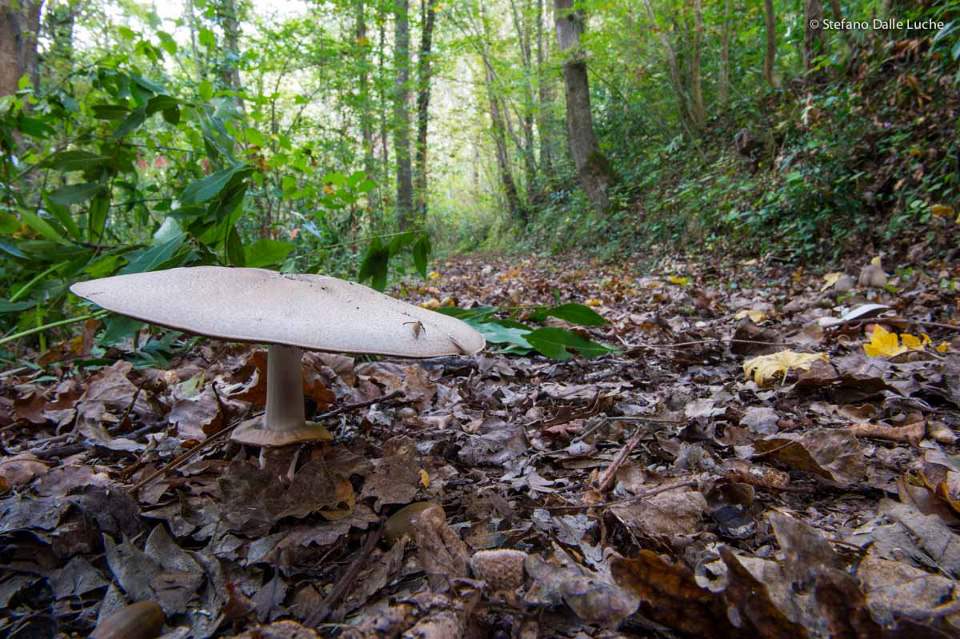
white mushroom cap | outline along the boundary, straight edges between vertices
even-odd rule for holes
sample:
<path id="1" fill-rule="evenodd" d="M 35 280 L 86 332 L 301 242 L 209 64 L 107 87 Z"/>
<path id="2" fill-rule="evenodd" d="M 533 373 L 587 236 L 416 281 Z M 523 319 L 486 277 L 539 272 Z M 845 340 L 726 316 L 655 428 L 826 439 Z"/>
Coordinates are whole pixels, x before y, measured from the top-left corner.
<path id="1" fill-rule="evenodd" d="M 199 266 L 109 277 L 74 284 L 70 291 L 111 311 L 150 323 L 226 340 L 286 345 L 322 351 L 389 355 L 416 358 L 475 353 L 484 347 L 484 339 L 479 333 L 460 320 L 400 301 L 359 284 L 325 276 L 306 274 L 283 274 L 262 269 Z"/>

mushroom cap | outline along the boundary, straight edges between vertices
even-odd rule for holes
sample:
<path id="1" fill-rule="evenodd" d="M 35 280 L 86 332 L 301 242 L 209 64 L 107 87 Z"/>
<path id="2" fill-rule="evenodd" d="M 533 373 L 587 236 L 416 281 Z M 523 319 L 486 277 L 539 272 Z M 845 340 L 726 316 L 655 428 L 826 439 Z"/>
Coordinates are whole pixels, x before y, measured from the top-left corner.
<path id="1" fill-rule="evenodd" d="M 225 340 L 286 345 L 321 351 L 386 355 L 417 358 L 476 353 L 484 347 L 484 339 L 479 333 L 460 320 L 397 300 L 360 284 L 325 276 L 306 274 L 283 274 L 263 269 L 200 266 L 115 276 L 77 283 L 70 287 L 72 292 L 108 310 L 153 324 Z"/>
<path id="2" fill-rule="evenodd" d="M 470 566 L 475 576 L 484 581 L 495 591 L 508 590 L 514 590 L 524 584 L 524 564 L 528 554 L 522 551 L 510 549 L 492 549 L 475 552 L 470 560 Z"/>

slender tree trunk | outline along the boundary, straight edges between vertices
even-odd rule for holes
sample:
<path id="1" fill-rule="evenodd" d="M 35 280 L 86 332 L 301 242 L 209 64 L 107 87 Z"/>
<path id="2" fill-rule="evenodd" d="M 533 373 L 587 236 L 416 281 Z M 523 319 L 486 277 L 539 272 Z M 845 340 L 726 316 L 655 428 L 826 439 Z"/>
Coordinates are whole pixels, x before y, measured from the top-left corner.
<path id="1" fill-rule="evenodd" d="M 214 7 L 216 15 L 224 34 L 222 57 L 219 63 L 219 72 L 220 78 L 224 85 L 233 91 L 240 92 L 242 88 L 239 65 L 241 54 L 239 40 L 240 35 L 239 14 L 236 0 L 218 0 Z M 236 103 L 239 108 L 243 108 L 243 99 L 237 96 Z"/>
<path id="2" fill-rule="evenodd" d="M 764 0 L 765 29 L 766 35 L 766 47 L 764 60 L 763 73 L 765 79 L 771 88 L 778 88 L 779 84 L 775 74 L 775 62 L 777 50 L 777 45 L 776 22 L 774 10 L 773 0 Z"/>
<path id="3" fill-rule="evenodd" d="M 613 180 L 612 172 L 606 159 L 600 151 L 593 128 L 587 68 L 583 54 L 580 50 L 580 36 L 584 29 L 584 17 L 582 12 L 573 8 L 574 0 L 555 0 L 555 15 L 559 48 L 565 55 L 563 72 L 565 85 L 566 117 L 570 151 L 576 167 L 581 185 L 594 208 L 599 212 L 605 212 L 609 206 L 608 190 Z"/>
<path id="4" fill-rule="evenodd" d="M 389 193 L 385 188 L 390 176 L 389 131 L 388 102 L 386 91 L 387 82 L 386 65 L 386 10 L 383 2 L 378 2 L 379 29 L 378 34 L 378 63 L 377 84 L 380 113 L 379 131 L 381 155 L 381 183 L 378 183 L 377 189 L 382 210 L 386 210 Z"/>
<path id="5" fill-rule="evenodd" d="M 545 13 L 544 0 L 537 0 L 537 44 L 536 55 L 538 86 L 538 95 L 537 126 L 539 137 L 539 156 L 541 169 L 547 179 L 551 178 L 553 174 L 552 139 L 550 123 L 551 107 L 551 93 L 545 66 L 545 50 L 544 31 Z"/>
<path id="6" fill-rule="evenodd" d="M 808 70 L 812 69 L 815 59 L 824 53 L 823 18 L 823 6 L 821 0 L 804 0 L 804 35 L 803 58 L 804 68 Z"/>
<path id="7" fill-rule="evenodd" d="M 372 111 L 369 85 L 370 81 L 369 57 L 370 45 L 367 34 L 366 19 L 366 8 L 364 0 L 358 0 L 356 7 L 356 41 L 358 60 L 359 115 L 363 153 L 363 167 L 367 177 L 379 185 L 376 162 L 374 154 L 374 120 Z M 378 185 L 368 195 L 370 207 L 374 216 L 380 208 Z"/>
<path id="8" fill-rule="evenodd" d="M 395 26 L 394 60 L 395 64 L 394 129 L 394 141 L 397 171 L 396 182 L 397 190 L 396 217 L 398 226 L 402 231 L 408 227 L 414 210 L 411 160 L 410 153 L 410 117 L 409 113 L 410 91 L 409 15 L 409 0 L 394 0 Z"/>
<path id="9" fill-rule="evenodd" d="M 721 51 L 718 84 L 718 100 L 721 106 L 726 106 L 729 100 L 730 90 L 730 42 L 731 20 L 731 0 L 724 0 L 723 13 L 723 22 L 721 28 Z"/>
<path id="10" fill-rule="evenodd" d="M 695 24 L 690 66 L 690 80 L 691 114 L 694 125 L 698 131 L 702 131 L 706 123 L 706 111 L 703 98 L 701 76 L 701 54 L 703 35 L 702 0 L 693 0 L 693 7 Z"/>
<path id="11" fill-rule="evenodd" d="M 428 143 L 429 109 L 431 93 L 431 62 L 432 38 L 436 17 L 436 0 L 422 0 L 422 39 L 418 58 L 417 99 L 417 135 L 415 153 L 415 176 L 414 184 L 417 201 L 417 213 L 421 221 L 426 219 L 428 200 Z"/>
<path id="12" fill-rule="evenodd" d="M 496 91 L 496 76 L 492 63 L 489 50 L 489 43 L 491 39 L 491 31 L 485 9 L 485 3 L 481 0 L 479 5 L 482 33 L 480 52 L 485 74 L 484 74 L 491 121 L 491 131 L 494 141 L 498 169 L 510 217 L 525 225 L 528 221 L 528 212 L 522 202 L 513 176 L 507 143 L 508 127 L 507 117 Z"/>
<path id="13" fill-rule="evenodd" d="M 494 89 L 495 79 L 493 71 L 488 61 L 485 57 L 485 72 L 492 128 L 495 145 L 497 164 L 510 216 L 524 224 L 528 222 L 526 209 L 521 203 L 518 190 L 512 174 L 507 146 L 506 123 L 501 103 Z"/>
<path id="14" fill-rule="evenodd" d="M 517 6 L 517 0 L 510 0 L 512 15 L 518 40 L 521 57 L 521 61 L 524 70 L 522 88 L 522 107 L 519 117 L 519 121 L 522 138 L 521 151 L 524 161 L 525 177 L 528 194 L 533 193 L 535 188 L 536 176 L 535 144 L 534 139 L 534 113 L 535 109 L 533 81 L 534 73 L 532 55 L 531 35 L 529 25 L 529 6 L 525 6 L 522 11 Z"/>
<path id="15" fill-rule="evenodd" d="M 690 97 L 686 90 L 677 55 L 666 32 L 658 28 L 655 14 L 650 0 L 643 0 L 646 11 L 652 28 L 656 29 L 659 35 L 668 69 L 668 76 L 677 101 L 677 108 L 682 126 L 689 135 L 693 136 L 696 130 L 691 112 Z"/>
<path id="16" fill-rule="evenodd" d="M 37 82 L 37 44 L 40 22 L 42 0 L 0 0 L 0 96 L 14 94 L 18 89 L 19 81 L 22 76 L 27 75 L 36 89 Z"/>

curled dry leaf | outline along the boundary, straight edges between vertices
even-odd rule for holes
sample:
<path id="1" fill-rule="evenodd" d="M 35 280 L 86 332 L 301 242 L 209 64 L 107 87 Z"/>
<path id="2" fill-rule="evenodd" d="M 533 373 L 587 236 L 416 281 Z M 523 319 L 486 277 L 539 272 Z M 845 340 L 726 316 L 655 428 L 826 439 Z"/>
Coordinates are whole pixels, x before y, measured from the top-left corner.
<path id="1" fill-rule="evenodd" d="M 801 353 L 793 351 L 785 350 L 773 354 L 758 356 L 745 361 L 743 365 L 744 374 L 747 379 L 751 379 L 761 386 L 767 386 L 778 378 L 785 379 L 791 370 L 808 370 L 815 361 L 828 361 L 828 356 L 824 353 Z"/>
<path id="2" fill-rule="evenodd" d="M 787 465 L 794 469 L 812 473 L 841 485 L 849 485 L 864 478 L 866 470 L 865 460 L 859 444 L 851 432 L 837 429 L 815 429 L 801 434 L 793 433 L 783 433 L 756 441 L 754 445 L 758 454 Z"/>
<path id="3" fill-rule="evenodd" d="M 731 624 L 726 613 L 726 605 L 722 598 L 698 585 L 691 570 L 681 562 L 671 561 L 649 550 L 641 550 L 636 557 L 628 559 L 616 557 L 611 562 L 611 572 L 617 584 L 631 591 L 640 601 L 639 613 L 657 623 L 691 636 L 708 636 L 722 638 L 740 636 L 740 630 Z"/>

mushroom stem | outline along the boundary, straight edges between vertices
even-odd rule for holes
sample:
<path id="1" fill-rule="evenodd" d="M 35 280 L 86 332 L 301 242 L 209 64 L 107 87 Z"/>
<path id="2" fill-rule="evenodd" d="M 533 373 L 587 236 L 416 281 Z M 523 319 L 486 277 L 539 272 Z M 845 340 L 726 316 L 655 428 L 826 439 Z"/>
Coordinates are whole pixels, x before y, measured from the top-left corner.
<path id="1" fill-rule="evenodd" d="M 305 413 L 301 361 L 302 350 L 298 347 L 281 345 L 269 345 L 267 371 L 267 397 L 264 424 L 265 429 L 271 431 L 291 431 L 304 428 L 305 422 Z"/>

